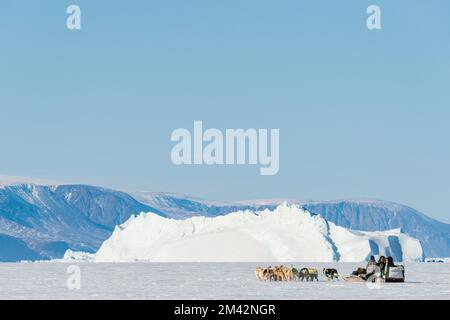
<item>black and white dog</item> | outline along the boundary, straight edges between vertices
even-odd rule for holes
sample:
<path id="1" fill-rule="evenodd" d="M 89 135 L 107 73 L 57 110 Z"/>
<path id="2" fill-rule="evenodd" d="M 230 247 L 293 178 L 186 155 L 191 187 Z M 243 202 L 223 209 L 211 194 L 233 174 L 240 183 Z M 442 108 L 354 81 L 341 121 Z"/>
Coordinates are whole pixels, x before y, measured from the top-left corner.
<path id="1" fill-rule="evenodd" d="M 323 271 L 323 273 L 327 279 L 327 281 L 333 281 L 334 279 L 339 280 L 339 274 L 337 270 L 335 269 L 328 268 L 324 268 Z"/>

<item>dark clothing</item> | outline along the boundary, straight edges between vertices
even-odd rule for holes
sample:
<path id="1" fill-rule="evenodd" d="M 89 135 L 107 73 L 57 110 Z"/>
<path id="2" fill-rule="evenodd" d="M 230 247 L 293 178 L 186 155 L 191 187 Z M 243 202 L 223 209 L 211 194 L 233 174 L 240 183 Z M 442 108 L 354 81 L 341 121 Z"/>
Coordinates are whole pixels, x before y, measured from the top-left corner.
<path id="1" fill-rule="evenodd" d="M 390 267 L 394 267 L 397 265 L 395 265 L 393 260 L 392 257 L 388 257 L 387 262 L 388 266 Z"/>
<path id="2" fill-rule="evenodd" d="M 384 277 L 386 273 L 386 263 L 379 262 L 377 265 L 380 269 L 381 271 L 381 276 Z"/>

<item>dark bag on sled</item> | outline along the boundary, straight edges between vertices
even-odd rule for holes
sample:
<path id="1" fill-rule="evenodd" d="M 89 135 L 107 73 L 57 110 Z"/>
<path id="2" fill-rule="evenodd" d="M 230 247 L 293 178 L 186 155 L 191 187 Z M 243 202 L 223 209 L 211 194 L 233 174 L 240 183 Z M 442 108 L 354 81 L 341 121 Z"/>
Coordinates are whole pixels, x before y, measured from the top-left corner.
<path id="1" fill-rule="evenodd" d="M 404 282 L 405 280 L 405 269 L 403 265 L 398 265 L 400 266 L 392 266 L 387 268 L 387 271 L 385 277 L 385 282 Z"/>

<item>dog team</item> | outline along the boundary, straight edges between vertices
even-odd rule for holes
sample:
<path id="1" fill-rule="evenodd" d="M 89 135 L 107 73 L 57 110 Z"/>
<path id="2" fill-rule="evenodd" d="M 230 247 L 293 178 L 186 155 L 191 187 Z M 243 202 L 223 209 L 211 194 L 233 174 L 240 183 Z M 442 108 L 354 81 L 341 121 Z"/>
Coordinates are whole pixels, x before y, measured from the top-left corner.
<path id="1" fill-rule="evenodd" d="M 305 281 L 315 281 L 313 280 L 319 281 L 319 273 L 317 269 L 311 268 L 303 268 L 299 270 L 293 267 L 293 265 L 287 266 L 282 265 L 278 266 L 270 266 L 264 269 L 260 267 L 256 268 L 255 273 L 257 279 L 261 281 Z M 327 279 L 327 281 L 339 280 L 340 275 L 336 269 L 326 268 L 322 270 L 324 275 Z"/>

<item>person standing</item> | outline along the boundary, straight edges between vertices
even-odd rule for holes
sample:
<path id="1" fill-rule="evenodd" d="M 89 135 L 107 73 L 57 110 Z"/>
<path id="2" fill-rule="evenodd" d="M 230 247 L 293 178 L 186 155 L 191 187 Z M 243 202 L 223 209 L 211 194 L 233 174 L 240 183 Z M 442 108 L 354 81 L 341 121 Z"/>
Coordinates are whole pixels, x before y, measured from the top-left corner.
<path id="1" fill-rule="evenodd" d="M 380 256 L 379 260 L 378 261 L 377 266 L 380 268 L 381 272 L 381 277 L 383 278 L 385 277 L 386 267 L 386 257 L 384 256 Z"/>

